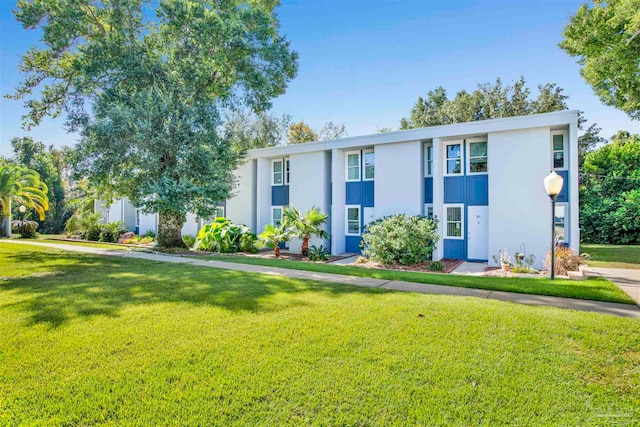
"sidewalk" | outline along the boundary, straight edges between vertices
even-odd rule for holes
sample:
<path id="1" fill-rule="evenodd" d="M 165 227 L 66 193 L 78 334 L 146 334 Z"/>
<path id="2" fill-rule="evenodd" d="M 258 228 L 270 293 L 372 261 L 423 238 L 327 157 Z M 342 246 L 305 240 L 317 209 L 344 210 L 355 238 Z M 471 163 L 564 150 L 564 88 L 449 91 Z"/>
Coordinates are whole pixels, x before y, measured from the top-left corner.
<path id="1" fill-rule="evenodd" d="M 601 268 L 591 267 L 589 268 L 601 276 L 609 280 L 618 286 L 634 300 L 640 307 L 640 270 L 609 268 Z"/>
<path id="2" fill-rule="evenodd" d="M 34 245 L 90 254 L 128 258 L 143 259 L 151 261 L 167 262 L 225 269 L 244 272 L 283 276 L 291 278 L 311 280 L 364 287 L 376 287 L 390 290 L 440 295 L 468 296 L 538 306 L 549 306 L 553 307 L 610 314 L 623 317 L 640 318 L 640 308 L 634 305 L 556 297 L 457 287 L 361 277 L 338 274 L 313 272 L 272 267 L 208 260 L 203 260 L 179 256 L 124 250 L 113 250 L 66 244 L 41 243 L 36 241 L 1 240 L 2 243 Z"/>

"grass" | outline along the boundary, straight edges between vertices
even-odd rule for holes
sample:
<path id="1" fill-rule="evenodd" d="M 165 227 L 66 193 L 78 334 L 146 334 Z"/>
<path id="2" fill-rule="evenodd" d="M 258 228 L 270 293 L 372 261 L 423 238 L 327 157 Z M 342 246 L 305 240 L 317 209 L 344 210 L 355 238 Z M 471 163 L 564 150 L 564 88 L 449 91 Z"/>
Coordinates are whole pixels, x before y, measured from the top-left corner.
<path id="1" fill-rule="evenodd" d="M 617 286 L 603 278 L 595 278 L 581 281 L 561 279 L 553 280 L 515 277 L 505 278 L 468 276 L 376 269 L 354 266 L 335 265 L 268 258 L 249 257 L 240 255 L 227 255 L 221 254 L 210 257 L 214 260 L 319 272 L 342 274 L 364 277 L 461 287 L 524 293 L 582 299 L 634 304 L 633 300 Z"/>
<path id="2" fill-rule="evenodd" d="M 586 244 L 582 243 L 580 247 L 581 253 L 587 253 L 591 256 L 587 263 L 590 266 L 607 268 L 640 269 L 640 245 L 614 245 Z"/>
<path id="3" fill-rule="evenodd" d="M 632 319 L 551 308 L 526 306 L 483 299 L 394 292 L 199 267 L 119 258 L 97 257 L 45 248 L 0 243 L 0 283 L 0 425 L 401 425 L 609 425 L 613 422 L 635 426 L 640 420 L 637 402 L 640 398 L 640 321 Z"/>
<path id="4" fill-rule="evenodd" d="M 61 244 L 77 246 L 91 247 L 103 249 L 124 250 L 130 249 L 134 249 L 135 247 L 132 248 L 127 246 L 110 243 L 101 242 L 79 241 L 64 241 L 56 239 L 37 239 L 37 242 L 48 243 Z"/>

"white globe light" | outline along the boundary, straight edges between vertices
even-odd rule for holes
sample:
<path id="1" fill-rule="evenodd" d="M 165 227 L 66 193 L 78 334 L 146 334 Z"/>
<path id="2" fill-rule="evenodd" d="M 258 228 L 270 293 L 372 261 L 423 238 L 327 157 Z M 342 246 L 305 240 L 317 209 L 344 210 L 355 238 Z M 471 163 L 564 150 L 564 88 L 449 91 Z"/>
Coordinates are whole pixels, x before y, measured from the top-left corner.
<path id="1" fill-rule="evenodd" d="M 555 196 L 559 195 L 562 189 L 563 185 L 563 178 L 554 171 L 553 170 L 544 180 L 544 184 L 546 192 L 550 196 Z"/>
<path id="2" fill-rule="evenodd" d="M 20 213 L 24 214 L 26 212 L 27 208 L 23 205 L 20 205 L 18 209 Z"/>

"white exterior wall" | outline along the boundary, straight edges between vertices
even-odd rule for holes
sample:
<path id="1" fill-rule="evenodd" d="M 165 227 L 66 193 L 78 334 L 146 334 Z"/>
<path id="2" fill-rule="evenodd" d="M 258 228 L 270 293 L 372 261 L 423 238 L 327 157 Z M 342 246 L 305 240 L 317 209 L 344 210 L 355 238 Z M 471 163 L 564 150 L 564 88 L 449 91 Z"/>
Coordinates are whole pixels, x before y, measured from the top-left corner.
<path id="1" fill-rule="evenodd" d="M 432 255 L 433 260 L 441 260 L 444 256 L 444 244 L 443 240 L 444 236 L 444 224 L 443 203 L 444 199 L 443 176 L 443 145 L 440 138 L 433 138 L 432 142 L 433 148 L 432 173 L 433 183 L 433 212 L 434 216 L 438 221 L 437 232 L 441 239 L 436 243 L 436 247 Z"/>
<path id="2" fill-rule="evenodd" d="M 257 162 L 256 199 L 256 228 L 254 232 L 258 234 L 262 232 L 266 224 L 271 223 L 271 203 L 272 199 L 271 190 L 271 183 L 272 179 L 271 172 L 271 159 L 265 158 L 258 158 Z"/>
<path id="3" fill-rule="evenodd" d="M 259 232 L 263 230 L 256 230 L 255 217 L 256 195 L 255 182 L 255 161 L 250 159 L 243 164 L 236 172 L 238 186 L 236 187 L 233 198 L 227 199 L 225 216 L 230 219 L 235 223 L 242 224 L 251 227 L 253 232 Z"/>
<path id="4" fill-rule="evenodd" d="M 569 232 L 570 246 L 576 253 L 580 253 L 580 238 L 579 215 L 579 178 L 578 155 L 578 146 L 577 123 L 572 123 L 569 127 L 569 177 L 569 217 L 565 219 L 568 220 L 568 228 Z"/>
<path id="5" fill-rule="evenodd" d="M 182 235 L 191 235 L 196 237 L 199 231 L 200 227 L 200 222 L 195 214 L 191 213 L 187 213 L 185 222 L 183 226 L 181 231 Z"/>
<path id="6" fill-rule="evenodd" d="M 423 143 L 419 141 L 408 142 L 375 146 L 375 180 L 374 201 L 375 217 L 379 218 L 396 213 L 404 213 L 410 215 L 422 215 L 424 203 L 423 188 L 424 180 L 422 156 L 422 149 Z"/>
<path id="7" fill-rule="evenodd" d="M 141 236 L 150 230 L 157 233 L 157 214 L 146 214 L 142 212 L 140 215 L 139 232 Z"/>
<path id="8" fill-rule="evenodd" d="M 549 174 L 551 157 L 550 128 L 536 128 L 523 130 L 488 133 L 489 185 L 489 265 L 496 265 L 491 258 L 501 249 L 505 249 L 512 255 L 520 250 L 521 244 L 525 245 L 527 255 L 533 253 L 536 257 L 535 268 L 543 268 L 545 258 L 551 244 L 551 210 L 550 201 L 544 189 L 543 180 Z"/>
<path id="9" fill-rule="evenodd" d="M 332 194 L 331 217 L 331 254 L 337 255 L 345 252 L 345 199 L 346 195 L 345 174 L 345 151 L 333 148 L 332 152 L 331 181 Z"/>
<path id="10" fill-rule="evenodd" d="M 294 206 L 303 214 L 315 206 L 327 213 L 326 207 L 328 199 L 326 182 L 330 179 L 330 167 L 327 163 L 325 153 L 322 151 L 309 153 L 290 155 L 289 205 Z M 291 241 L 288 246 L 291 252 L 300 252 L 301 240 L 296 238 Z M 309 245 L 323 245 L 327 247 L 328 241 L 314 237 L 310 240 Z M 329 232 L 329 229 L 325 225 L 325 231 Z"/>

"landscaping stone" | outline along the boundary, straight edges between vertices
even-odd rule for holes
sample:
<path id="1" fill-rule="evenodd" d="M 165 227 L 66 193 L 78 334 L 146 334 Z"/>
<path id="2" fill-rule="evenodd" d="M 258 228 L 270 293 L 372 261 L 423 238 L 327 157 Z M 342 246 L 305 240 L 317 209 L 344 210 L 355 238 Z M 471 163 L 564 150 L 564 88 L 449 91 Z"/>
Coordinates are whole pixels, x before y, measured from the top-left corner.
<path id="1" fill-rule="evenodd" d="M 133 232 L 125 232 L 119 237 L 117 243 L 119 244 L 123 244 L 125 240 L 133 238 L 135 235 L 135 233 Z"/>

